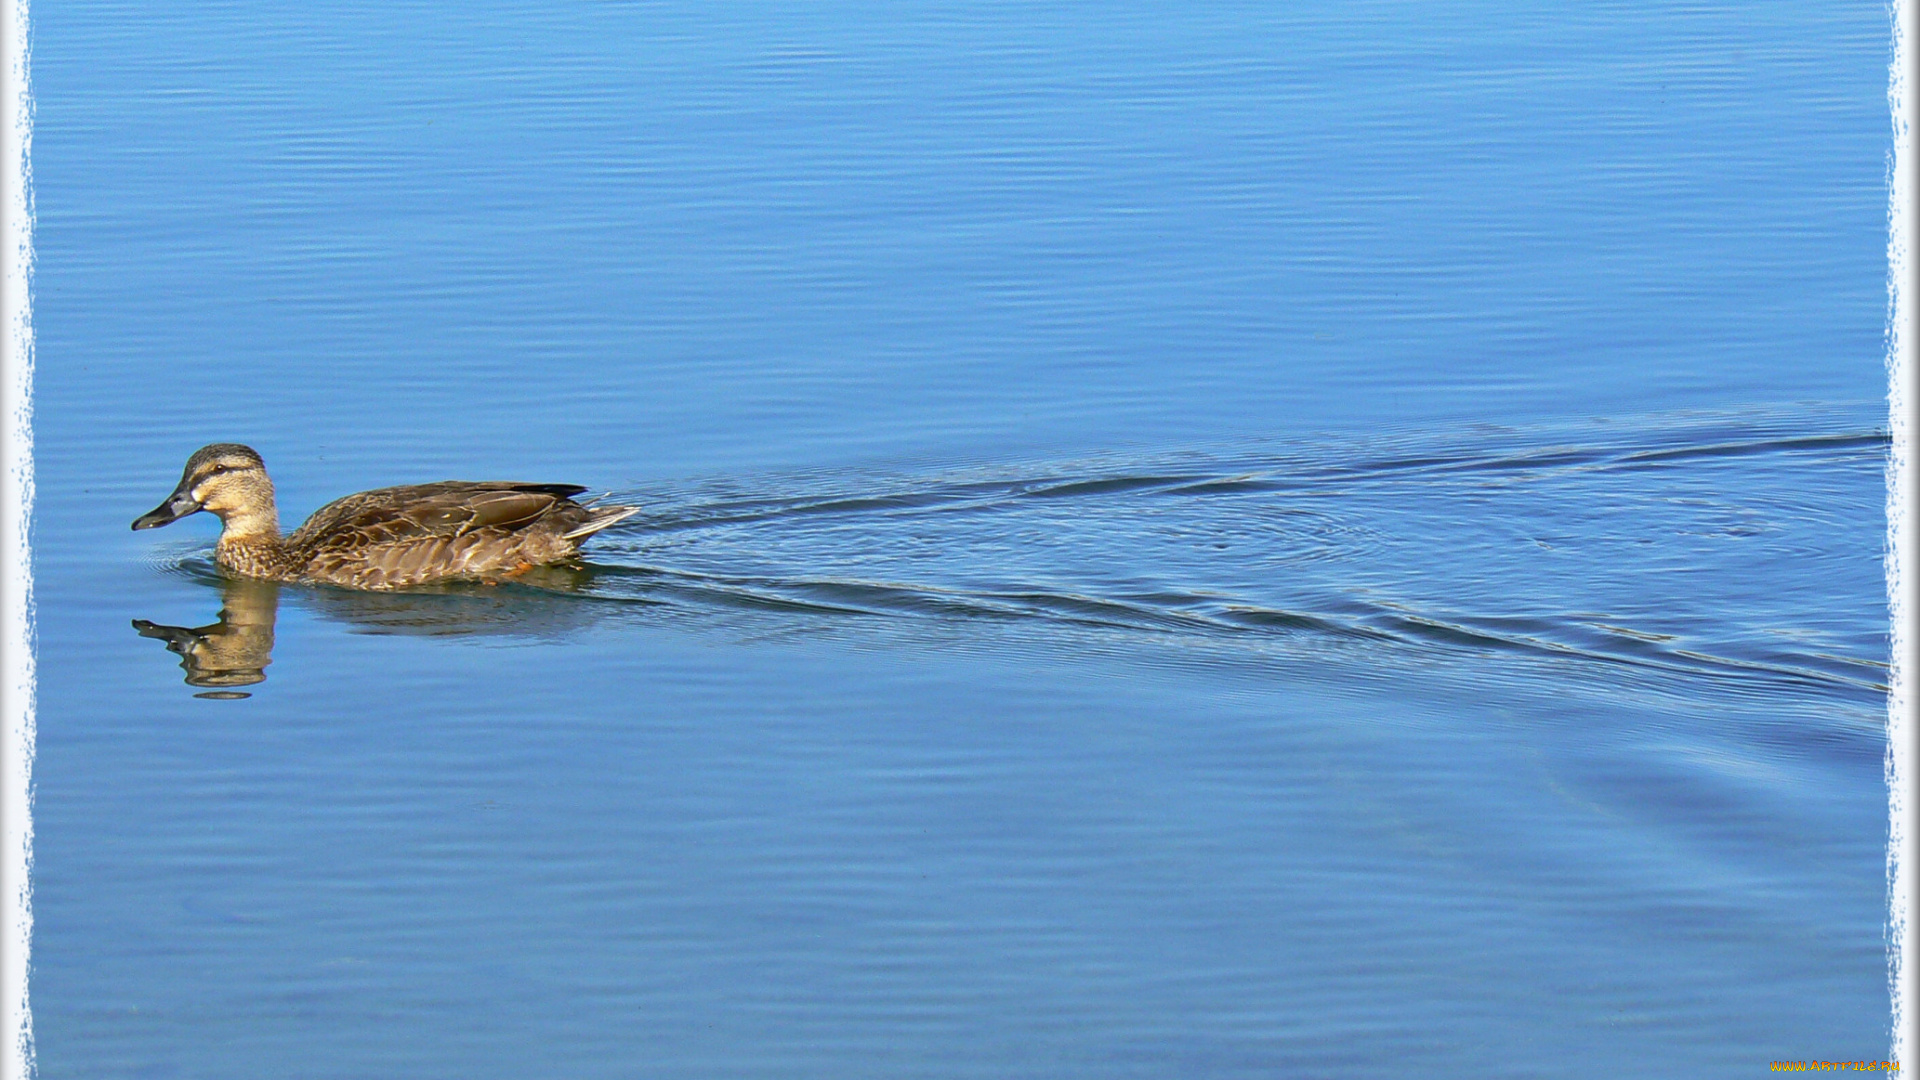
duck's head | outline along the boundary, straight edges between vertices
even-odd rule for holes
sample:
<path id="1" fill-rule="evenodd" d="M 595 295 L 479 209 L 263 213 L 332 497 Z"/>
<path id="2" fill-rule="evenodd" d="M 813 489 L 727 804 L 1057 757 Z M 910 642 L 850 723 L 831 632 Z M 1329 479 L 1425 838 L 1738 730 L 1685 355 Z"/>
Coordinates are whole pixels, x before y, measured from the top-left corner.
<path id="1" fill-rule="evenodd" d="M 264 518 L 264 522 L 275 522 L 273 489 L 260 455 L 248 446 L 222 443 L 205 446 L 190 456 L 178 485 L 161 505 L 132 522 L 134 531 L 163 526 L 202 510 L 213 512 L 229 525 L 237 524 L 236 519 Z"/>

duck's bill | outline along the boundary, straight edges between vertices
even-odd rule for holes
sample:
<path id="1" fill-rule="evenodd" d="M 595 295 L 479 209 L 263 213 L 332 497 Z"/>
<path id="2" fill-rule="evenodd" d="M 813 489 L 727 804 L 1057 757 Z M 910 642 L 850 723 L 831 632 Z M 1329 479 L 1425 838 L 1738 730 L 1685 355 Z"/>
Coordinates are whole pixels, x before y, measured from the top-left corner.
<path id="1" fill-rule="evenodd" d="M 134 520 L 132 524 L 132 530 L 149 529 L 166 525 L 198 511 L 202 509 L 202 504 L 184 490 L 177 490 L 158 507 Z"/>

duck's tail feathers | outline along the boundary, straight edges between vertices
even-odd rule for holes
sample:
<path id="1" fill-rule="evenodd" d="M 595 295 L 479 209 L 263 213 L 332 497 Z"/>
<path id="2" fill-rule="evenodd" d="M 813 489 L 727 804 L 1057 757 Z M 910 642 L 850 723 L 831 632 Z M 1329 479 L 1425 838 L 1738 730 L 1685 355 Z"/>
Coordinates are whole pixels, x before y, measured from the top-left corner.
<path id="1" fill-rule="evenodd" d="M 562 539 L 571 541 L 585 539 L 639 512 L 641 507 L 611 506 L 600 506 L 593 509 L 591 518 L 584 524 L 562 535 Z"/>

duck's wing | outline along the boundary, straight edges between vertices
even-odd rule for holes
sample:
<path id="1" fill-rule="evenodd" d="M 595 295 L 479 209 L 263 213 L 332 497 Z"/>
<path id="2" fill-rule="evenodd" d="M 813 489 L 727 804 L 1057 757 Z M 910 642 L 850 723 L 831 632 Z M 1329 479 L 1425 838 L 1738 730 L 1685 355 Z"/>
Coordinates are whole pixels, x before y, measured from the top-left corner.
<path id="1" fill-rule="evenodd" d="M 519 530 L 559 511 L 557 523 L 571 526 L 576 515 L 584 521 L 586 513 L 569 498 L 588 489 L 577 485 L 450 481 L 438 483 L 379 489 L 341 498 L 317 511 L 288 540 L 290 547 L 372 546 L 428 538 L 453 539 L 485 529 Z"/>
<path id="2" fill-rule="evenodd" d="M 590 510 L 570 500 L 587 489 L 577 485 L 451 482 L 376 490 L 345 498 L 320 509 L 288 540 L 308 578 L 364 588 L 390 588 L 446 578 L 475 577 L 572 557 L 583 534 L 569 536 L 607 513 L 605 506 Z"/>

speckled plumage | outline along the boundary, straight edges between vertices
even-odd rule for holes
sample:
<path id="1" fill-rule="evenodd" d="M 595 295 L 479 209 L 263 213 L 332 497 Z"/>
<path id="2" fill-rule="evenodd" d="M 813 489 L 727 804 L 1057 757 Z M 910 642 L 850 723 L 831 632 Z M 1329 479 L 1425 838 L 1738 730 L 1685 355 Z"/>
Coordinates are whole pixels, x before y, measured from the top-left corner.
<path id="1" fill-rule="evenodd" d="M 351 495 L 323 506 L 289 536 L 280 536 L 272 486 L 258 453 L 240 444 L 213 444 L 193 454 L 174 493 L 160 507 L 133 522 L 135 529 L 157 527 L 202 509 L 217 514 L 224 524 L 215 557 L 221 566 L 240 575 L 273 580 L 325 583 L 355 588 L 383 590 L 452 579 L 489 580 L 574 557 L 586 538 L 638 512 L 634 507 L 582 505 L 571 498 L 587 489 L 574 485 L 452 481 L 378 489 Z"/>

